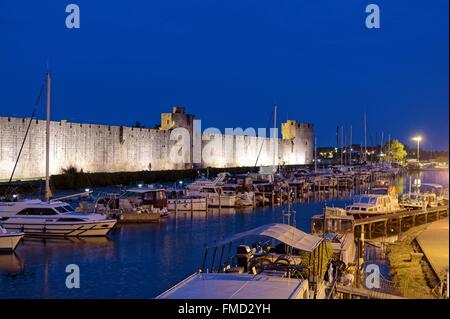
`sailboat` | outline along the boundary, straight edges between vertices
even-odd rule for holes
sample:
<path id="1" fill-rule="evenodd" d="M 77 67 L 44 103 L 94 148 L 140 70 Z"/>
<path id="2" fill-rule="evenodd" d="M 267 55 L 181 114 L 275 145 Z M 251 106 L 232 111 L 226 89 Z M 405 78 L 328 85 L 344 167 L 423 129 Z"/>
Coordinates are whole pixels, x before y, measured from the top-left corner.
<path id="1" fill-rule="evenodd" d="M 46 166 L 45 189 L 45 199 L 41 200 L 27 199 L 19 201 L 0 202 L 0 220 L 7 231 L 15 231 L 26 234 L 25 236 L 59 237 L 106 236 L 113 228 L 118 220 L 108 218 L 102 215 L 89 213 L 77 212 L 68 204 L 60 201 L 50 201 L 51 196 L 50 183 L 50 108 L 51 82 L 51 75 L 48 71 L 45 83 L 47 89 L 46 128 Z M 14 173 L 14 169 L 11 178 L 12 179 Z"/>

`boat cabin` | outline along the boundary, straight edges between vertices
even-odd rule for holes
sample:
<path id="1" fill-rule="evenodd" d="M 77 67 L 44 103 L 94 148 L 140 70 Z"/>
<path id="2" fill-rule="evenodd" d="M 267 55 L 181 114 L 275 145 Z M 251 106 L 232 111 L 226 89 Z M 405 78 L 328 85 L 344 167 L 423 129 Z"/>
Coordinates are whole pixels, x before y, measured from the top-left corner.
<path id="1" fill-rule="evenodd" d="M 223 194 L 223 190 L 221 187 L 215 186 L 206 186 L 201 188 L 201 193 L 210 196 L 221 196 L 225 194 Z"/>
<path id="2" fill-rule="evenodd" d="M 120 199 L 128 198 L 136 207 L 142 206 L 152 206 L 160 209 L 167 208 L 167 198 L 166 193 L 164 189 L 156 188 L 151 188 L 140 187 L 136 188 L 127 189 L 124 194 L 120 196 Z"/>
<path id="3" fill-rule="evenodd" d="M 389 195 L 369 194 L 365 194 L 367 195 L 362 195 L 352 204 L 346 207 L 346 211 L 350 214 L 361 215 L 377 215 L 398 212 L 400 209 L 397 198 L 393 198 L 393 197 Z"/>
<path id="4" fill-rule="evenodd" d="M 52 216 L 69 213 L 73 213 L 75 210 L 69 204 L 62 202 L 45 202 L 38 200 L 27 200 L 20 202 L 5 202 L 0 204 L 0 220 L 5 220 L 8 218 L 15 216 Z"/>
<path id="5" fill-rule="evenodd" d="M 355 220 L 353 216 L 347 214 L 345 210 L 341 208 L 325 207 L 324 214 L 319 215 L 315 215 L 312 217 L 311 232 L 314 235 L 322 235 L 326 233 L 340 234 L 349 233 L 353 233 L 355 225 Z"/>
<path id="6" fill-rule="evenodd" d="M 354 240 L 355 220 L 353 216 L 347 214 L 345 210 L 341 208 L 329 207 L 325 207 L 323 215 L 316 215 L 312 217 L 311 233 L 314 235 L 321 236 L 325 239 L 330 242 L 333 249 L 334 258 L 341 261 L 347 265 L 354 263 L 356 256 L 356 248 Z"/>

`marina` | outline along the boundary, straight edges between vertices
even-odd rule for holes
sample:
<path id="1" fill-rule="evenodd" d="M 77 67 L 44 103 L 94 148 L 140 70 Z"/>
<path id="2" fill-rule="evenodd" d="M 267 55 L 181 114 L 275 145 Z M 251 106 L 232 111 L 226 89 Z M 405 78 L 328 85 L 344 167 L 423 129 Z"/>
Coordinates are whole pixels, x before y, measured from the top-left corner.
<path id="1" fill-rule="evenodd" d="M 0 309 L 19 309 L 30 301 L 34 311 L 49 314 L 48 300 L 66 304 L 66 309 L 85 309 L 85 304 L 107 317 L 109 313 L 129 315 L 130 310 L 179 318 L 285 317 L 308 313 L 342 316 L 348 314 L 363 316 L 382 299 L 383 308 L 403 300 L 432 300 L 432 310 L 450 297 L 449 248 L 448 0 L 431 5 L 420 0 L 361 3 L 357 1 L 180 1 L 96 1 L 57 5 L 50 1 L 3 2 L 0 12 L 0 97 Z M 418 307 L 402 307 L 401 312 L 406 317 Z"/>
<path id="2" fill-rule="evenodd" d="M 117 282 L 126 281 L 128 285 L 121 285 L 120 295 L 126 298 L 137 298 L 174 297 L 179 296 L 183 289 L 170 293 L 171 289 L 189 277 L 189 285 L 195 286 L 199 276 L 205 276 L 220 286 L 226 283 L 221 272 L 216 275 L 210 271 L 194 275 L 202 266 L 205 250 L 210 245 L 255 227 L 273 224 L 286 225 L 286 210 L 297 212 L 289 217 L 299 230 L 321 236 L 323 229 L 315 229 L 311 226 L 315 216 L 319 216 L 324 209 L 324 201 L 329 206 L 346 208 L 360 194 L 364 194 L 368 189 L 335 192 L 318 190 L 298 199 L 289 205 L 286 201 L 283 205 L 269 203 L 265 205 L 241 209 L 231 208 L 211 208 L 206 211 L 173 211 L 165 218 L 156 223 L 144 224 L 120 224 L 113 229 L 107 237 L 90 237 L 43 239 L 25 237 L 12 256 L 1 260 L 0 273 L 0 284 L 4 287 L 19 287 L 34 282 L 29 292 L 29 297 L 60 298 L 83 296 L 112 298 L 118 287 Z M 409 220 L 413 214 L 417 215 L 417 222 L 425 222 L 424 212 L 407 211 L 403 213 L 398 213 L 354 220 L 350 215 L 350 226 L 341 225 L 331 222 L 334 214 L 327 212 L 330 235 L 334 226 L 334 232 L 341 233 L 354 228 L 354 233 L 349 232 L 346 238 L 340 237 L 339 245 L 332 248 L 336 256 L 341 256 L 343 262 L 350 263 L 352 253 L 344 254 L 338 251 L 358 251 L 362 227 L 365 231 L 365 240 L 376 239 L 379 235 L 384 236 L 377 225 L 385 225 L 385 218 L 394 220 L 388 224 L 394 226 L 398 218 Z M 64 273 L 61 267 L 69 261 L 75 259 L 84 270 L 85 280 L 101 280 L 102 286 L 93 285 L 82 291 L 70 290 L 55 285 Z M 302 286 L 296 278 L 296 284 L 278 296 L 265 294 L 267 298 L 304 297 L 303 292 L 307 284 L 310 290 L 314 285 L 314 281 L 306 281 Z M 448 176 L 431 172 L 423 172 L 418 175 L 423 180 L 448 185 Z M 427 220 L 431 221 L 444 217 L 444 212 L 448 212 L 448 206 L 427 209 Z M 398 188 L 406 187 L 408 183 L 408 175 L 400 175 L 393 181 Z M 253 281 L 246 286 L 270 285 L 272 281 L 285 280 L 272 275 L 267 280 L 259 283 Z M 230 294 L 231 298 L 233 289 L 239 290 L 239 285 L 232 289 L 235 274 L 231 273 Z M 336 288 L 335 294 L 349 294 L 348 287 L 340 290 Z M 220 250 L 216 250 L 216 268 L 220 257 Z M 3 297 L 14 297 L 14 293 L 9 290 Z M 412 226 L 404 222 L 402 227 L 403 231 Z M 35 282 L 33 278 L 43 278 L 47 280 Z M 322 290 L 322 298 L 327 296 L 327 290 Z M 387 269 L 383 276 L 390 277 Z M 211 250 L 207 259 L 213 258 Z M 236 299 L 244 295 L 235 295 Z M 327 240 L 333 239 L 327 235 Z"/>

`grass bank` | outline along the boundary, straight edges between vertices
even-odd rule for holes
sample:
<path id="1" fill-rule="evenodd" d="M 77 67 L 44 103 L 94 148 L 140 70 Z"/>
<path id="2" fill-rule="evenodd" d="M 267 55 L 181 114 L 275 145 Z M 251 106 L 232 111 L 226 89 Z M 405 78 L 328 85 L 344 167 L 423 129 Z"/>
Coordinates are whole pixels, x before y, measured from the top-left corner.
<path id="1" fill-rule="evenodd" d="M 390 266 L 391 278 L 400 285 L 400 292 L 407 298 L 418 299 L 432 299 L 436 298 L 432 292 L 432 288 L 436 283 L 432 271 L 424 258 L 411 259 L 411 254 L 420 253 L 420 250 L 417 246 L 415 239 L 428 225 L 424 225 L 415 227 L 402 234 L 398 241 L 388 245 L 387 252 L 387 256 Z"/>

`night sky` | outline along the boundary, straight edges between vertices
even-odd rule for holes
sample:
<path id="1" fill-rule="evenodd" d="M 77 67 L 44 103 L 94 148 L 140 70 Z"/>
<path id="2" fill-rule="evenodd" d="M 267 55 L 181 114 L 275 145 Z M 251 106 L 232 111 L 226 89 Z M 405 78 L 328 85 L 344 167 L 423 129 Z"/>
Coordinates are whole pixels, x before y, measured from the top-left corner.
<path id="1" fill-rule="evenodd" d="M 0 0 L 0 116 L 29 116 L 48 64 L 53 74 L 53 119 L 119 125 L 132 125 L 138 120 L 150 128 L 160 121 L 160 113 L 169 111 L 173 105 L 183 105 L 203 121 L 203 127 L 266 127 L 274 102 L 278 105 L 279 122 L 289 119 L 315 123 L 319 146 L 334 145 L 336 125 L 353 126 L 354 143 L 361 143 L 363 112 L 367 111 L 369 135 L 383 132 L 412 145 L 411 136 L 420 133 L 425 138 L 422 144 L 425 149 L 448 149 L 448 118 L 449 114 L 448 77 L 448 0 L 368 0 L 364 1 L 310 0 L 190 0 L 138 1 L 70 0 L 12 1 Z M 381 8 L 381 29 L 366 29 L 365 24 L 365 6 L 376 2 Z M 81 28 L 69 30 L 65 25 L 65 7 L 70 3 L 79 4 L 81 11 Z M 43 119 L 44 112 L 41 104 L 38 116 Z"/>

